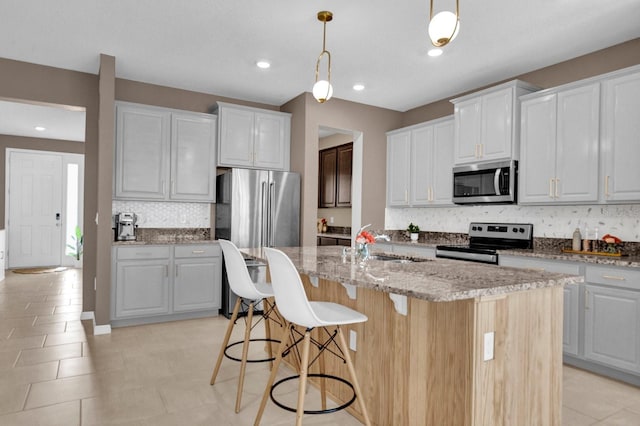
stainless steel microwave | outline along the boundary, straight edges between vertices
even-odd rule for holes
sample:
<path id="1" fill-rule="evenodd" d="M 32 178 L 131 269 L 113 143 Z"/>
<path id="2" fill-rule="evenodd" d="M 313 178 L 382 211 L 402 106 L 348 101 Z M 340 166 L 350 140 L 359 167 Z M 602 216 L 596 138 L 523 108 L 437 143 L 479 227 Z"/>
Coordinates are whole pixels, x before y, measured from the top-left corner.
<path id="1" fill-rule="evenodd" d="M 453 202 L 457 204 L 485 204 L 492 203 L 509 204 L 516 203 L 517 177 L 517 161 L 513 160 L 475 164 L 453 167 Z"/>

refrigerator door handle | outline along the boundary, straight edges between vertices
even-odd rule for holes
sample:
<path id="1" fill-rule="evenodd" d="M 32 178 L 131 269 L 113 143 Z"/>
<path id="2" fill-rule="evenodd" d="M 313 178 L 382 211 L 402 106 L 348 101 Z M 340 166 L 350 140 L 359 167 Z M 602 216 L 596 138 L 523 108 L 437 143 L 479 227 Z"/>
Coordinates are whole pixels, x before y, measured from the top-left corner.
<path id="1" fill-rule="evenodd" d="M 266 227 L 267 222 L 265 220 L 265 213 L 267 205 L 266 192 L 266 182 L 261 182 L 261 204 L 260 209 L 261 207 L 260 218 L 261 225 L 260 246 L 263 247 L 268 246 L 268 240 L 265 234 L 267 226 Z"/>
<path id="2" fill-rule="evenodd" d="M 269 247 L 273 247 L 275 244 L 275 226 L 274 222 L 275 218 L 275 213 L 274 211 L 276 202 L 275 201 L 275 185 L 272 181 L 269 185 L 269 210 L 268 227 L 269 243 Z"/>

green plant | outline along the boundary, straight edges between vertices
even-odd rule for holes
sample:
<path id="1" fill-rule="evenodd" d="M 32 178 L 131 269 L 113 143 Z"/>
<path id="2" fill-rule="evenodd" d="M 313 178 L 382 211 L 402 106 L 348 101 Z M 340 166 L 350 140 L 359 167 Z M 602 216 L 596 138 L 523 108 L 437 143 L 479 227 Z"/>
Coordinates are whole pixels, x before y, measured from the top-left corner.
<path id="1" fill-rule="evenodd" d="M 412 223 L 410 223 L 407 228 L 407 231 L 411 233 L 418 233 L 420 230 L 419 226 Z"/>
<path id="2" fill-rule="evenodd" d="M 80 260 L 80 258 L 83 252 L 83 238 L 82 231 L 79 226 L 76 226 L 75 231 L 75 235 L 70 236 L 74 242 L 74 244 L 67 244 L 67 247 L 72 250 L 66 255 L 76 258 L 76 260 Z"/>

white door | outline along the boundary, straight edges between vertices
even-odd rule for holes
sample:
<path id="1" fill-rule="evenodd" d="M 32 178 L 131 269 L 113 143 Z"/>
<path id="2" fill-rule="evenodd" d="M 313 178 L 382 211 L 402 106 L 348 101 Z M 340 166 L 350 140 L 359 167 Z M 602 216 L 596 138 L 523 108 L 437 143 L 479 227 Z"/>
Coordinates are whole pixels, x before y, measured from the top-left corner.
<path id="1" fill-rule="evenodd" d="M 62 156 L 54 154 L 10 152 L 9 165 L 9 221 L 8 225 L 9 241 L 9 268 L 32 266 L 57 266 L 61 263 L 62 195 Z"/>

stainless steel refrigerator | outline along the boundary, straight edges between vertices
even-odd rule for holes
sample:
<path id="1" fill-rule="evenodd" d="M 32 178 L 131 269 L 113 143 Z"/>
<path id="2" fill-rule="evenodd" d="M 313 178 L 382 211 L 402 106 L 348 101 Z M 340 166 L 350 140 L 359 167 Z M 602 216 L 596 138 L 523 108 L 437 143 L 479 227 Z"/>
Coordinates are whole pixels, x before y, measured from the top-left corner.
<path id="1" fill-rule="evenodd" d="M 234 168 L 217 176 L 216 199 L 216 217 L 215 226 L 216 238 L 231 240 L 238 248 L 299 246 L 300 225 L 300 175 L 296 173 Z M 231 314 L 236 298 L 229 288 L 225 271 L 223 267 L 222 313 L 228 318 Z M 253 280 L 263 280 L 267 265 L 252 262 L 247 264 Z"/>

